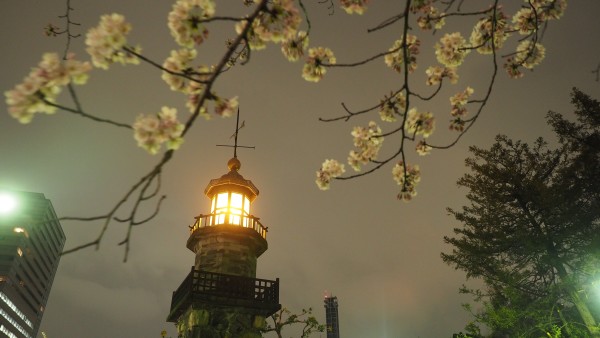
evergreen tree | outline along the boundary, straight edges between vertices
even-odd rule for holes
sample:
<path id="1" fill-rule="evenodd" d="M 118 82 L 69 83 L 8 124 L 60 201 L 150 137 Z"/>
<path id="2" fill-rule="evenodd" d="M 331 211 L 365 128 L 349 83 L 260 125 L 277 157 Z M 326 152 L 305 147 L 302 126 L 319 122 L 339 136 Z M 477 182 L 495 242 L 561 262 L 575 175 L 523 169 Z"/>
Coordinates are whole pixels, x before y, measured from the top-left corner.
<path id="1" fill-rule="evenodd" d="M 466 272 L 468 278 L 480 278 L 485 284 L 484 290 L 461 289 L 462 293 L 472 293 L 484 308 L 475 314 L 475 322 L 468 326 L 469 333 L 480 336 L 479 325 L 484 324 L 492 330 L 492 337 L 600 337 L 600 304 L 593 294 L 593 285 L 600 277 L 600 103 L 574 88 L 572 98 L 577 120 L 573 123 L 554 111 L 548 114 L 548 120 L 559 140 L 558 148 L 552 149 L 541 137 L 532 144 L 511 140 L 505 136 L 497 136 L 495 144 L 488 150 L 474 146 L 470 148 L 473 157 L 466 159 L 466 165 L 472 170 L 457 181 L 459 185 L 469 189 L 467 196 L 470 203 L 459 210 L 448 210 L 463 226 L 454 229 L 455 237 L 445 237 L 445 242 L 453 246 L 452 253 L 442 253 L 443 260 L 448 264 Z"/>

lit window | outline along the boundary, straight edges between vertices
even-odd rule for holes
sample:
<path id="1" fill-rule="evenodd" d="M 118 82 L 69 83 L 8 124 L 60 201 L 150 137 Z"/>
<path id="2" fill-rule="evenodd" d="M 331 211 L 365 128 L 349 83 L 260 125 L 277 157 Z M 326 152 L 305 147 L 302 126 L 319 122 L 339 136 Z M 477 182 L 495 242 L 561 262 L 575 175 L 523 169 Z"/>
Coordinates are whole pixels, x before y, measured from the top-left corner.
<path id="1" fill-rule="evenodd" d="M 247 216 L 250 212 L 250 202 L 248 198 L 249 197 L 244 197 L 244 211 Z"/>
<path id="2" fill-rule="evenodd" d="M 217 197 L 217 203 L 216 207 L 217 209 L 226 208 L 228 204 L 228 193 L 219 193 Z"/>
<path id="3" fill-rule="evenodd" d="M 242 209 L 242 195 L 238 193 L 232 193 L 231 200 L 231 208 L 234 208 L 239 210 Z"/>
<path id="4" fill-rule="evenodd" d="M 23 256 L 23 252 L 21 248 L 19 247 L 18 246 L 17 251 L 18 255 L 22 257 Z"/>
<path id="5" fill-rule="evenodd" d="M 249 222 L 247 216 L 249 215 L 250 205 L 250 199 L 241 193 L 231 192 L 222 192 L 212 197 L 211 212 L 214 216 L 211 216 L 209 223 L 212 225 L 216 225 L 228 223 L 229 224 L 247 227 Z"/>

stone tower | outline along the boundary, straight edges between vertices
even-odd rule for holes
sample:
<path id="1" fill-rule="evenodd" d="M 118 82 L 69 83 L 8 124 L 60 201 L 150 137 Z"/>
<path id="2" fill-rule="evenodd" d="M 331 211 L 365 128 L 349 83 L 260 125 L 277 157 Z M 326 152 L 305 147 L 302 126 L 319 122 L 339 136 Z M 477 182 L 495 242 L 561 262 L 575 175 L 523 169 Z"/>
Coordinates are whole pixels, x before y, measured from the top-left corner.
<path id="1" fill-rule="evenodd" d="M 219 178 L 211 180 L 205 190 L 205 194 L 211 201 L 210 214 L 196 216 L 194 224 L 190 227 L 190 235 L 186 247 L 195 253 L 195 264 L 186 278 L 173 294 L 170 312 L 167 321 L 175 323 L 180 338 L 240 337 L 245 338 L 261 337 L 260 330 L 264 325 L 266 318 L 280 309 L 279 298 L 279 281 L 256 279 L 257 258 L 268 249 L 266 238 L 267 228 L 260 223 L 259 219 L 250 213 L 252 203 L 258 195 L 259 191 L 251 181 L 245 179 L 239 172 L 241 164 L 235 155 L 228 163 L 229 172 Z"/>

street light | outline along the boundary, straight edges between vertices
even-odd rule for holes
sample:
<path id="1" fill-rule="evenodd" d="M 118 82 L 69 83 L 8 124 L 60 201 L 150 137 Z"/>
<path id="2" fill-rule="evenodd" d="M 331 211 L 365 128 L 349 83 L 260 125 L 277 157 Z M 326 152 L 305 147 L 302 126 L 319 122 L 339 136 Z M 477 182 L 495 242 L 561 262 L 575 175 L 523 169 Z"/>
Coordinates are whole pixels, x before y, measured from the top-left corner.
<path id="1" fill-rule="evenodd" d="M 16 209 L 18 205 L 18 201 L 16 197 L 13 195 L 6 192 L 0 192 L 0 215 L 7 215 L 11 213 Z"/>

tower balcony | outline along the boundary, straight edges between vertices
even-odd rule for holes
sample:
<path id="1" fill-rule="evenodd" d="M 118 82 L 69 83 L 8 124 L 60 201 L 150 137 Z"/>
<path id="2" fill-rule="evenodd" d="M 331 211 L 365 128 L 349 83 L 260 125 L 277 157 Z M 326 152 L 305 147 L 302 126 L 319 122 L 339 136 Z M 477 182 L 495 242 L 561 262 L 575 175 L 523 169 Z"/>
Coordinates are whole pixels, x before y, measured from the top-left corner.
<path id="1" fill-rule="evenodd" d="M 195 218 L 196 220 L 193 226 L 190 226 L 190 234 L 193 234 L 197 230 L 204 227 L 210 227 L 225 224 L 252 229 L 258 233 L 262 238 L 266 240 L 268 228 L 262 225 L 262 224 L 256 216 L 231 213 L 213 213 L 206 215 L 200 215 Z"/>
<path id="2" fill-rule="evenodd" d="M 274 280 L 268 280 L 196 270 L 193 266 L 191 271 L 176 291 L 173 292 L 170 312 L 167 321 L 176 322 L 183 313 L 191 307 L 196 308 L 204 305 L 222 307 L 240 307 L 254 310 L 259 314 L 268 316 L 280 309 L 279 298 L 279 279 Z"/>

